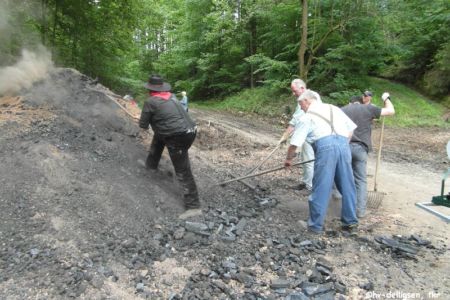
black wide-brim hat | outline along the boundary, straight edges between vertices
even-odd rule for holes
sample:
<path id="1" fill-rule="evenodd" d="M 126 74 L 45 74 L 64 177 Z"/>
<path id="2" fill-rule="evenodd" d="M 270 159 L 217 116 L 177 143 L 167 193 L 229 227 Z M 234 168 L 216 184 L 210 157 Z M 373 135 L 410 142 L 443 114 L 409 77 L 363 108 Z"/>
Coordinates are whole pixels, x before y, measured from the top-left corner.
<path id="1" fill-rule="evenodd" d="M 171 91 L 171 85 L 168 83 L 163 81 L 163 79 L 158 75 L 152 75 L 144 86 L 147 89 L 152 91 L 165 92 Z"/>

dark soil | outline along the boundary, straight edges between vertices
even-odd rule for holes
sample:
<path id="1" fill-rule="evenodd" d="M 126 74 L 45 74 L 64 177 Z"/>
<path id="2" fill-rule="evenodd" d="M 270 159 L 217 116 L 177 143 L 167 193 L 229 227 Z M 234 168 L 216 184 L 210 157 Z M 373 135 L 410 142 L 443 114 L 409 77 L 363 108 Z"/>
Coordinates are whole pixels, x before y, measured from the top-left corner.
<path id="1" fill-rule="evenodd" d="M 137 137 L 138 125 L 112 101 L 106 89 L 74 70 L 58 69 L 45 80 L 22 92 L 21 97 L 0 99 L 0 190 L 0 299 L 354 299 L 363 298 L 371 293 L 403 292 L 420 293 L 424 298 L 432 292 L 439 296 L 433 299 L 444 299 L 450 292 L 446 271 L 439 266 L 448 259 L 448 236 L 395 236 L 395 230 L 386 230 L 384 239 L 380 238 L 380 217 L 375 212 L 370 220 L 362 223 L 358 232 L 351 235 L 340 231 L 338 200 L 331 200 L 326 235 L 318 237 L 306 232 L 307 195 L 290 188 L 298 183 L 301 170 L 280 171 L 249 179 L 245 185 L 236 181 L 221 187 L 217 183 L 246 173 L 265 158 L 275 146 L 283 128 L 267 121 L 197 110 L 192 112 L 199 125 L 197 140 L 190 152 L 192 168 L 200 191 L 204 215 L 183 222 L 177 217 L 183 210 L 180 188 L 174 176 L 170 160 L 165 152 L 158 173 L 149 173 L 143 166 L 151 134 L 143 139 Z M 383 160 L 403 164 L 417 164 L 434 172 L 445 170 L 449 162 L 441 148 L 450 137 L 448 132 L 420 129 L 412 135 L 406 130 L 399 130 L 393 135 L 387 135 Z M 261 169 L 281 166 L 285 151 L 278 151 Z M 393 225 L 394 219 L 383 219 Z"/>

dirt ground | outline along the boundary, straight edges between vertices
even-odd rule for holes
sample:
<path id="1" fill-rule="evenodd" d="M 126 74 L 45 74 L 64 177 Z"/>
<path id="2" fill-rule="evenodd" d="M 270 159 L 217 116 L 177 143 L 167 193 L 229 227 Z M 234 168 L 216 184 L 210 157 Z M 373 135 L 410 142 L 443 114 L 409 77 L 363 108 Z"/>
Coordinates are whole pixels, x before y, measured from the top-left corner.
<path id="1" fill-rule="evenodd" d="M 308 212 L 307 195 L 293 189 L 301 174 L 301 168 L 290 171 L 281 170 L 245 180 L 246 185 L 236 181 L 220 187 L 217 183 L 247 174 L 273 150 L 283 130 L 279 120 L 264 120 L 254 116 L 236 115 L 194 109 L 190 112 L 199 125 L 197 138 L 190 152 L 192 168 L 198 184 L 204 215 L 193 220 L 181 221 L 176 217 L 184 211 L 179 188 L 168 155 L 164 153 L 158 173 L 149 173 L 143 166 L 151 136 L 139 139 L 137 123 L 110 98 L 115 99 L 133 115 L 139 115 L 138 109 L 128 101 L 114 98 L 113 94 L 84 75 L 69 69 L 58 69 L 45 80 L 22 92 L 20 96 L 0 98 L 0 195 L 0 299 L 358 299 L 446 299 L 450 293 L 449 223 L 415 206 L 415 202 L 427 202 L 440 193 L 442 175 L 450 166 L 445 147 L 450 138 L 450 131 L 433 128 L 400 129 L 386 127 L 377 190 L 385 193 L 381 207 L 362 219 L 356 236 L 340 232 L 340 200 L 331 199 L 326 224 L 326 236 L 313 236 L 306 231 L 305 222 Z M 282 165 L 286 149 L 284 145 L 260 169 L 270 169 Z M 373 189 L 376 155 L 372 152 L 369 162 L 369 188 Z M 375 124 L 374 143 L 378 149 L 379 124 Z M 450 208 L 440 208 L 442 213 L 450 215 Z"/>

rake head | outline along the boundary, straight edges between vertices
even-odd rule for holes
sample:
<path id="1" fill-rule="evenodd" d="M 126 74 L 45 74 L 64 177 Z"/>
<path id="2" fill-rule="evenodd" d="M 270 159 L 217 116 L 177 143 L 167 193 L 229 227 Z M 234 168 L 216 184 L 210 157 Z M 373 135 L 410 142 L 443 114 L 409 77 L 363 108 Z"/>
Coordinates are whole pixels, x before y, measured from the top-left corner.
<path id="1" fill-rule="evenodd" d="M 369 191 L 368 194 L 367 203 L 367 207 L 371 209 L 378 209 L 382 203 L 383 200 L 386 193 L 377 191 Z"/>

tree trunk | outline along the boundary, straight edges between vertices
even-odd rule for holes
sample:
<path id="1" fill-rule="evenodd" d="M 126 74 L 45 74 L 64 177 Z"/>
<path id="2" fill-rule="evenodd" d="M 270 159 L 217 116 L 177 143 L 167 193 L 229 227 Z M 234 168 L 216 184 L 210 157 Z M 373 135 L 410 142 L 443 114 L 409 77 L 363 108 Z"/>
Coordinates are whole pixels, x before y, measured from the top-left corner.
<path id="1" fill-rule="evenodd" d="M 41 15 L 42 19 L 41 36 L 41 40 L 43 45 L 45 46 L 46 44 L 48 27 L 47 20 L 47 0 L 42 0 L 41 3 Z"/>
<path id="2" fill-rule="evenodd" d="M 308 19 L 308 0 L 301 0 L 302 6 L 302 22 L 301 28 L 302 26 L 302 31 L 299 50 L 298 54 L 299 64 L 300 78 L 304 80 L 306 82 L 307 78 L 307 75 L 308 71 L 305 64 L 305 57 L 307 46 L 307 41 Z"/>
<path id="3" fill-rule="evenodd" d="M 56 34 L 57 21 L 58 15 L 58 0 L 55 1 L 54 12 L 53 20 L 52 37 L 52 48 L 56 47 L 55 46 Z"/>

